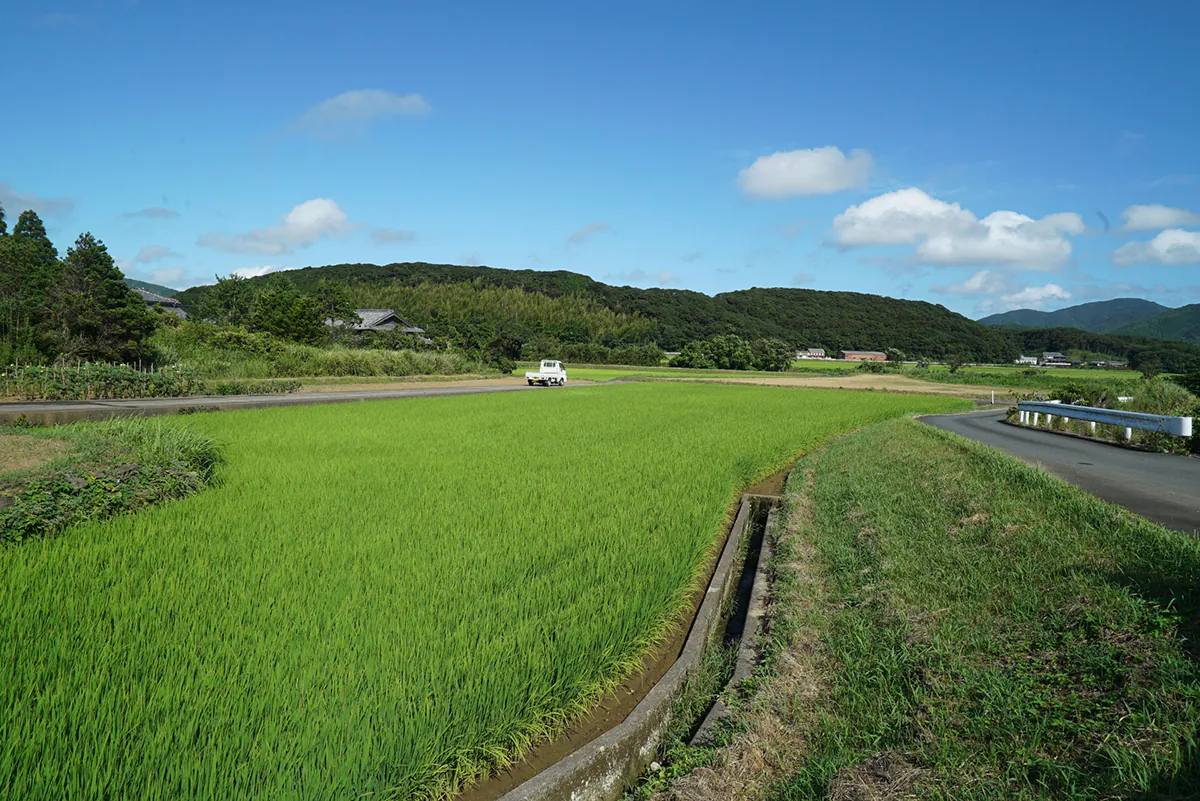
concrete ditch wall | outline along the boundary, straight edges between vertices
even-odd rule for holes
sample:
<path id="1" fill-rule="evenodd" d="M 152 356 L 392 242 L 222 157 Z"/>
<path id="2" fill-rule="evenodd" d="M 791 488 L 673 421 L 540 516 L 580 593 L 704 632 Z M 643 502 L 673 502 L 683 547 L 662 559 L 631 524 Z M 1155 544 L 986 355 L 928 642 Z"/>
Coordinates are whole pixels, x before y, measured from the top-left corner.
<path id="1" fill-rule="evenodd" d="M 500 801 L 614 801 L 622 796 L 625 788 L 642 774 L 654 758 L 668 726 L 673 707 L 688 674 L 698 666 L 704 650 L 722 636 L 724 622 L 721 612 L 737 586 L 739 575 L 735 568 L 743 538 L 748 530 L 751 508 L 751 496 L 745 495 L 681 654 L 660 680 L 621 723 L 501 797 Z"/>

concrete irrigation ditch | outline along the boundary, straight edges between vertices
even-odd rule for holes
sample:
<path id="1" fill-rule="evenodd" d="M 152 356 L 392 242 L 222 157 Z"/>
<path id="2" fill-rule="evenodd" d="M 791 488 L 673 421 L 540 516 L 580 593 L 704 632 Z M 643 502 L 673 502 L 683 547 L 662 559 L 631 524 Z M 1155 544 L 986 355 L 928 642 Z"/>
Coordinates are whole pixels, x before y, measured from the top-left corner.
<path id="1" fill-rule="evenodd" d="M 739 509 L 689 629 L 669 653 L 678 653 L 673 661 L 652 658 L 650 670 L 670 664 L 628 714 L 601 733 L 574 747 L 563 747 L 561 742 L 546 744 L 522 765 L 488 780 L 464 794 L 466 801 L 560 801 L 615 801 L 644 773 L 656 756 L 686 678 L 697 668 L 706 649 L 724 639 L 727 643 L 740 638 L 737 666 L 727 688 L 732 688 L 749 675 L 757 656 L 758 640 L 767 590 L 766 567 L 769 561 L 770 543 L 779 495 L 743 493 Z M 728 709 L 719 698 L 694 734 L 694 742 L 707 734 L 716 720 L 728 714 Z M 786 471 L 750 489 L 781 486 Z M 727 621 L 726 612 L 739 594 L 738 612 Z M 578 732 L 561 737 L 573 746 L 580 739 Z M 562 757 L 548 764 L 547 754 Z"/>

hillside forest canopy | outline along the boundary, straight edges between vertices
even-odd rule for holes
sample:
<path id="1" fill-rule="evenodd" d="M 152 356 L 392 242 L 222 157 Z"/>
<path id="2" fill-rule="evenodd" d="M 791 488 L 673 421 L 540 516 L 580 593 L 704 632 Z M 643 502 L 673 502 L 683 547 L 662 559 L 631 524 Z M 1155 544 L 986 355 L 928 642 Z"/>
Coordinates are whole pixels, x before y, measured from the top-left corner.
<path id="1" fill-rule="evenodd" d="M 300 269 L 253 278 L 230 277 L 174 294 L 191 316 L 190 322 L 148 307 L 128 285 L 101 240 L 85 232 L 61 258 L 36 213 L 25 210 L 10 232 L 0 209 L 0 361 L 39 364 L 82 362 L 155 363 L 173 349 L 155 349 L 154 331 L 185 328 L 174 339 L 269 353 L 271 340 L 320 347 L 454 351 L 506 371 L 518 360 L 556 358 L 573 363 L 661 364 L 667 350 L 680 352 L 671 363 L 678 366 L 781 370 L 789 368 L 791 351 L 802 348 L 900 351 L 911 359 L 1005 364 L 1023 352 L 1054 350 L 1119 358 L 1163 372 L 1188 372 L 1200 368 L 1200 347 L 1142 337 L 1090 334 L 1072 329 L 1010 330 L 984 326 L 935 304 L 856 293 L 783 288 L 754 288 L 709 296 L 695 291 L 611 286 L 576 273 L 413 263 L 383 265 L 348 264 Z M 425 331 L 425 338 L 399 332 L 355 332 L 355 308 L 391 308 Z"/>

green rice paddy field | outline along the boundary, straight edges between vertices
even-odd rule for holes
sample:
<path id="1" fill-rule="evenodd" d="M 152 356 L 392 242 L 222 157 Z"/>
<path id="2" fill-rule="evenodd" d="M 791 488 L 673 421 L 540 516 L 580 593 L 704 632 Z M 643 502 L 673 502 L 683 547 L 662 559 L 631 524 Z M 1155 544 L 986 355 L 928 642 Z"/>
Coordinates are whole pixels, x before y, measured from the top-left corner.
<path id="1" fill-rule="evenodd" d="M 945 398 L 670 383 L 234 412 L 178 418 L 228 443 L 221 486 L 196 497 L 0 552 L 0 798 L 403 798 L 445 795 L 554 730 L 630 671 L 685 604 L 739 490 L 841 432 L 903 414 L 957 410 L 969 404 Z"/>

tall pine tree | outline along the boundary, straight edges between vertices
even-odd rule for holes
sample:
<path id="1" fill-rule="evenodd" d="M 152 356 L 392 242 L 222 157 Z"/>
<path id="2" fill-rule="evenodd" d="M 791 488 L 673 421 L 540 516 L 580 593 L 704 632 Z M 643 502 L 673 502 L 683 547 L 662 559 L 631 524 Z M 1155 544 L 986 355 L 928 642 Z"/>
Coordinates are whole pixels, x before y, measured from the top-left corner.
<path id="1" fill-rule="evenodd" d="M 0 204 L 0 236 L 3 236 L 7 234 L 7 224 L 5 220 L 4 208 L 2 204 Z"/>
<path id="2" fill-rule="evenodd" d="M 153 315 L 139 295 L 124 284 L 123 275 L 101 242 L 88 232 L 79 237 L 62 262 L 61 276 L 51 294 L 51 327 L 60 356 L 70 359 L 134 362 L 148 355 L 142 342 L 154 331 L 155 321 Z"/>
<path id="3" fill-rule="evenodd" d="M 45 361 L 54 357 L 55 349 L 45 327 L 48 304 L 48 290 L 58 279 L 57 253 L 36 213 L 26 210 L 20 216 L 17 224 L 9 235 L 0 213 L 0 261 L 0 363 Z"/>

